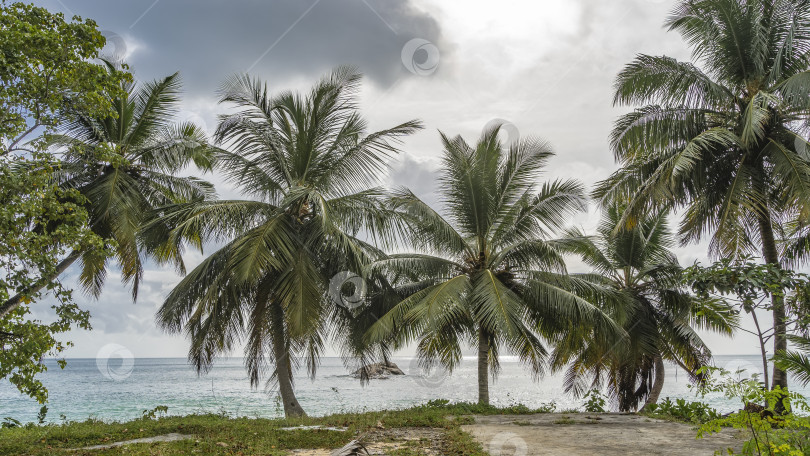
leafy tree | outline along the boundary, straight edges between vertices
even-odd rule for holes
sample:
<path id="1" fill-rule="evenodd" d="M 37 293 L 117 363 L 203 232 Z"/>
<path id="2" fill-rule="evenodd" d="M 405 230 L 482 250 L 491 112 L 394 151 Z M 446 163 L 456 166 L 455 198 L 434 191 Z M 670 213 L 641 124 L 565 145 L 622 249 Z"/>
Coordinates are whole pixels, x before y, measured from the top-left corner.
<path id="1" fill-rule="evenodd" d="M 213 197 L 213 187 L 207 182 L 195 177 L 176 177 L 177 173 L 192 163 L 204 170 L 210 169 L 212 159 L 211 150 L 203 132 L 192 124 L 173 125 L 171 120 L 179 102 L 179 76 L 175 74 L 139 87 L 129 81 L 124 84 L 124 93 L 110 100 L 115 113 L 105 116 L 71 111 L 61 129 L 61 134 L 49 134 L 45 144 L 60 150 L 62 162 L 54 172 L 54 179 L 59 188 L 76 192 L 84 199 L 90 228 L 97 236 L 114 241 L 112 253 L 122 270 L 122 280 L 132 283 L 134 300 L 143 271 L 143 253 L 151 253 L 163 261 L 172 260 L 179 270 L 184 268 L 179 252 L 167 259 L 162 251 L 153 250 L 138 237 L 139 229 L 156 216 L 158 209 L 166 205 Z M 79 279 L 85 290 L 97 297 L 105 281 L 109 251 L 80 245 L 59 261 L 55 269 L 7 299 L 0 306 L 0 319 L 55 279 L 77 260 L 82 262 L 82 270 Z M 118 71 L 108 64 L 108 73 L 113 74 Z M 23 171 L 36 169 L 26 165 Z"/>
<path id="2" fill-rule="evenodd" d="M 798 215 L 805 219 L 810 213 L 810 167 L 805 136 L 810 128 L 810 53 L 810 2 L 803 0 L 681 0 L 666 23 L 670 30 L 678 31 L 692 47 L 694 59 L 700 66 L 666 57 L 640 55 L 621 72 L 616 80 L 615 104 L 645 105 L 617 120 L 610 144 L 622 168 L 598 186 L 596 194 L 606 200 L 631 200 L 622 222 L 631 222 L 654 207 L 670 207 L 683 211 L 679 232 L 684 242 L 698 241 L 709 235 L 711 254 L 732 258 L 759 249 L 768 264 L 778 265 L 780 260 L 775 239 L 780 236 L 780 224 Z M 780 295 L 772 295 L 775 351 L 786 349 L 785 307 Z M 787 387 L 787 378 L 783 370 L 774 368 L 773 386 Z"/>
<path id="3" fill-rule="evenodd" d="M 59 259 L 67 250 L 75 248 L 93 248 L 102 251 L 106 248 L 104 241 L 87 229 L 88 214 L 83 205 L 84 200 L 77 192 L 61 189 L 53 184 L 53 167 L 59 166 L 45 154 L 37 154 L 28 158 L 7 156 L 0 159 L 0 272 L 0 300 L 5 301 L 13 290 L 30 288 L 41 274 L 52 274 Z M 89 315 L 78 308 L 72 299 L 70 289 L 55 281 L 47 284 L 47 291 L 57 299 L 53 309 L 56 319 L 48 324 L 31 317 L 30 304 L 42 296 L 42 291 L 29 294 L 16 309 L 0 320 L 0 379 L 7 379 L 22 392 L 43 403 L 47 400 L 47 390 L 36 376 L 47 368 L 40 361 L 44 356 L 60 354 L 70 343 L 59 340 L 57 336 L 73 327 L 89 328 Z M 20 163 L 37 165 L 34 172 L 22 173 L 17 170 Z"/>
<path id="4" fill-rule="evenodd" d="M 686 269 L 684 279 L 700 298 L 710 300 L 721 299 L 750 315 L 755 325 L 760 344 L 766 387 L 768 382 L 768 362 L 766 344 L 775 334 L 774 327 L 763 327 L 757 317 L 757 310 L 770 311 L 773 299 L 767 299 L 777 295 L 780 301 L 785 303 L 786 317 L 784 323 L 790 339 L 794 339 L 800 347 L 810 328 L 810 276 L 781 268 L 777 265 L 756 263 L 753 258 L 745 257 L 735 261 L 724 259 L 706 267 L 696 264 Z M 782 369 L 789 365 L 793 371 L 803 364 L 801 353 L 782 350 L 774 352 L 781 362 L 774 363 Z"/>
<path id="5" fill-rule="evenodd" d="M 387 237 L 395 227 L 389 216 L 392 211 L 384 204 L 385 191 L 372 186 L 378 182 L 399 139 L 421 128 L 419 122 L 411 121 L 386 130 L 367 133 L 366 121 L 359 114 L 355 99 L 361 76 L 351 68 L 341 67 L 319 82 L 305 95 L 286 91 L 271 97 L 265 84 L 246 75 L 233 77 L 223 86 L 221 101 L 238 107 L 238 113 L 224 116 L 217 130 L 217 140 L 233 151 L 218 151 L 218 165 L 225 175 L 254 199 L 222 201 L 198 201 L 170 206 L 161 220 L 151 225 L 162 239 L 164 225 L 169 227 L 170 246 L 185 240 L 201 247 L 204 239 L 226 243 L 192 271 L 171 292 L 156 316 L 160 325 L 173 332 L 184 330 L 191 339 L 189 358 L 201 372 L 210 368 L 216 355 L 228 352 L 241 338 L 246 338 L 245 361 L 252 386 L 257 385 L 266 371 L 268 358 L 273 365 L 270 381 L 277 382 L 287 417 L 305 415 L 294 393 L 292 371 L 298 359 L 305 358 L 310 376 L 314 377 L 325 338 L 342 335 L 331 330 L 344 309 L 326 295 L 331 278 L 339 271 L 358 271 L 383 253 L 363 239 L 368 235 Z"/>
<path id="6" fill-rule="evenodd" d="M 668 226 L 666 211 L 649 214 L 638 220 L 629 228 L 619 225 L 624 207 L 613 206 L 605 209 L 596 237 L 591 237 L 579 230 L 570 230 L 567 251 L 580 255 L 583 261 L 592 268 L 592 272 L 584 277 L 615 290 L 619 301 L 610 307 L 619 310 L 611 315 L 621 323 L 628 336 L 626 343 L 608 346 L 589 340 L 589 336 L 572 332 L 558 345 L 558 366 L 568 365 L 565 388 L 581 393 L 606 382 L 611 395 L 622 411 L 634 411 L 643 400 L 644 408 L 657 402 L 664 385 L 665 377 L 664 359 L 676 363 L 685 369 L 694 381 L 698 379 L 697 370 L 710 363 L 711 353 L 694 328 L 715 330 L 730 335 L 737 322 L 734 310 L 719 300 L 697 301 L 682 285 L 681 277 L 682 269 L 670 249 L 675 240 Z M 586 385 L 588 378 L 592 378 L 592 385 Z"/>
<path id="7" fill-rule="evenodd" d="M 3 51 L 0 55 L 0 140 L 3 144 L 3 155 L 12 152 L 33 152 L 24 142 L 47 128 L 53 129 L 68 109 L 106 115 L 111 107 L 109 93 L 118 93 L 121 79 L 130 79 L 124 71 L 111 76 L 103 67 L 93 62 L 106 41 L 93 20 L 76 17 L 67 22 L 62 13 L 51 13 L 47 9 L 23 3 L 2 1 L 0 5 L 0 40 L 3 44 Z"/>
<path id="8" fill-rule="evenodd" d="M 395 349 L 416 340 L 418 355 L 427 367 L 439 362 L 451 371 L 462 360 L 462 343 L 478 346 L 478 401 L 489 405 L 489 376 L 498 372 L 498 354 L 503 350 L 513 352 L 538 375 L 543 372 L 548 353 L 543 339 L 552 339 L 565 330 L 580 325 L 600 325 L 607 328 L 615 325 L 601 310 L 571 291 L 588 283 L 567 276 L 562 252 L 550 236 L 567 223 L 571 215 L 584 209 L 586 204 L 582 184 L 572 180 L 557 180 L 537 186 L 536 181 L 543 167 L 554 154 L 546 143 L 530 138 L 506 149 L 497 139 L 498 127 L 484 132 L 473 147 L 459 137 L 441 136 L 444 149 L 439 191 L 445 211 L 443 216 L 407 190 L 400 191 L 395 199 L 395 207 L 410 224 L 408 240 L 420 253 L 395 254 L 376 263 L 371 270 L 385 271 L 404 297 L 369 329 L 367 341 L 373 343 L 390 343 Z"/>
<path id="9" fill-rule="evenodd" d="M 77 18 L 67 22 L 61 14 L 52 14 L 43 8 L 3 1 L 0 5 L 0 42 L 4 43 L 0 57 L 0 272 L 0 303 L 5 302 L 16 290 L 31 290 L 13 311 L 4 313 L 0 320 L 0 378 L 7 379 L 22 392 L 42 402 L 47 401 L 47 390 L 36 376 L 47 368 L 39 361 L 46 355 L 59 355 L 70 342 L 61 341 L 57 335 L 75 327 L 89 328 L 88 314 L 78 308 L 72 300 L 70 290 L 55 280 L 39 286 L 40 277 L 54 276 L 60 259 L 73 248 L 105 250 L 105 242 L 89 229 L 85 200 L 79 192 L 57 186 L 52 176 L 61 164 L 44 151 L 40 136 L 56 128 L 59 119 L 72 109 L 80 109 L 101 115 L 110 112 L 109 96 L 119 92 L 121 81 L 130 77 L 124 71 L 111 76 L 104 68 L 91 61 L 105 42 L 93 21 Z M 56 296 L 53 321 L 45 323 L 31 315 L 30 303 L 40 298 L 45 290 Z"/>

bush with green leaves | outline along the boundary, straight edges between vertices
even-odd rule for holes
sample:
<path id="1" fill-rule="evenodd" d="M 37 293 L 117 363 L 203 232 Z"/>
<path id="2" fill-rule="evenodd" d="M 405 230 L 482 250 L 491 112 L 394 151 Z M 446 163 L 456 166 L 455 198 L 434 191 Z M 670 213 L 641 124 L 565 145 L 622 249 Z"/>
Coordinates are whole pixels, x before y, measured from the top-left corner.
<path id="1" fill-rule="evenodd" d="M 605 397 L 603 396 L 599 390 L 593 389 L 587 393 L 584 397 L 586 401 L 584 407 L 587 412 L 596 413 L 602 413 L 606 412 L 605 406 L 607 402 Z"/>
<path id="2" fill-rule="evenodd" d="M 60 339 L 59 334 L 74 328 L 89 329 L 89 314 L 75 306 L 69 289 L 56 280 L 42 280 L 60 272 L 60 261 L 71 249 L 82 248 L 105 253 L 111 245 L 90 230 L 84 196 L 77 191 L 60 187 L 54 181 L 54 175 L 61 171 L 61 163 L 46 151 L 42 134 L 52 133 L 69 111 L 79 110 L 99 114 L 110 111 L 109 95 L 118 93 L 121 81 L 131 78 L 125 71 L 112 76 L 94 61 L 105 41 L 95 22 L 77 17 L 66 20 L 62 14 L 24 3 L 2 1 L 0 5 L 0 41 L 3 45 L 0 55 L 0 305 L 17 296 L 17 305 L 12 307 L 0 306 L 0 379 L 7 380 L 21 392 L 42 403 L 47 400 L 47 391 L 37 376 L 47 369 L 40 360 L 47 356 L 58 356 L 70 343 Z M 48 322 L 32 318 L 29 305 L 46 295 L 55 297 Z M 13 418 L 3 423 L 15 424 Z"/>
<path id="3" fill-rule="evenodd" d="M 721 418 L 720 413 L 703 402 L 695 401 L 691 402 L 684 399 L 677 399 L 673 401 L 668 397 L 664 400 L 657 404 L 650 404 L 645 411 L 650 415 L 654 416 L 670 418 L 691 423 L 702 423 Z"/>
<path id="4" fill-rule="evenodd" d="M 771 390 L 762 388 L 756 374 L 751 378 L 739 379 L 723 369 L 713 368 L 706 368 L 707 379 L 700 389 L 701 394 L 722 393 L 727 399 L 737 399 L 742 407 L 739 411 L 713 419 L 703 424 L 698 431 L 698 438 L 712 434 L 730 427 L 744 432 L 747 439 L 744 443 L 740 454 L 746 455 L 789 456 L 810 455 L 810 415 L 810 405 L 802 395 L 777 387 Z M 736 454 L 733 449 L 727 448 L 727 454 Z"/>

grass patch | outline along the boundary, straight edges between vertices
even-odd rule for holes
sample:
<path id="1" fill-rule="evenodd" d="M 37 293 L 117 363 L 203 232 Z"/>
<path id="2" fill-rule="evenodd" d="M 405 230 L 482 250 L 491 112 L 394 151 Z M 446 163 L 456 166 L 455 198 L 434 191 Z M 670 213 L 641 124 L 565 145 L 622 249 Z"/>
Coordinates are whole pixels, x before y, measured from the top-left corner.
<path id="1" fill-rule="evenodd" d="M 159 454 L 163 456 L 196 454 L 213 455 L 247 455 L 258 454 L 272 456 L 286 455 L 292 449 L 315 448 L 337 448 L 368 431 L 377 429 L 379 423 L 385 428 L 440 428 L 444 433 L 446 444 L 442 454 L 451 455 L 485 455 L 479 445 L 467 434 L 461 431 L 460 425 L 472 423 L 471 415 L 491 415 L 544 413 L 546 409 L 533 409 L 520 405 L 501 408 L 462 403 L 452 405 L 447 401 L 432 401 L 427 404 L 409 409 L 360 413 L 343 413 L 320 417 L 288 419 L 234 418 L 215 414 L 181 416 L 151 417 L 125 422 L 105 422 L 96 420 L 39 426 L 33 425 L 0 430 L 0 454 L 40 456 L 58 454 L 87 455 L 119 455 L 142 456 Z M 83 447 L 161 435 L 171 433 L 193 435 L 192 439 L 180 441 L 130 445 L 111 449 L 65 451 Z M 283 431 L 279 428 L 316 425 L 348 428 L 347 432 L 324 430 L 305 430 Z M 401 455 L 418 454 L 418 448 L 402 448 Z"/>
<path id="2" fill-rule="evenodd" d="M 553 424 L 564 425 L 569 425 L 574 424 L 577 422 L 576 421 L 567 416 L 562 416 L 562 417 L 552 422 Z"/>

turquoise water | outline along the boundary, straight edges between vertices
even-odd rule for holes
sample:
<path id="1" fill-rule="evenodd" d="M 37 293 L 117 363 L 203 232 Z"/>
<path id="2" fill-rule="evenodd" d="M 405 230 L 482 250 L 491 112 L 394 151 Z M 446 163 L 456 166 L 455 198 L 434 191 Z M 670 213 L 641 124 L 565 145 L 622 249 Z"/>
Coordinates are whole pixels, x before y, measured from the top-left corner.
<path id="1" fill-rule="evenodd" d="M 185 359 L 123 359 L 115 357 L 99 362 L 95 359 L 69 359 L 66 369 L 60 370 L 52 360 L 45 361 L 50 370 L 41 377 L 50 391 L 48 421 L 58 422 L 61 414 L 70 420 L 83 420 L 90 417 L 106 420 L 124 420 L 140 417 L 144 410 L 163 405 L 168 407 L 169 414 L 184 414 L 209 412 L 252 417 L 277 417 L 282 415 L 274 391 L 251 390 L 241 358 L 220 359 L 206 376 L 198 376 Z M 393 359 L 407 375 L 373 381 L 364 387 L 349 375 L 339 358 L 324 358 L 314 382 L 301 373 L 296 379 L 297 397 L 304 408 L 311 416 L 338 412 L 402 408 L 441 398 L 456 401 L 475 401 L 477 397 L 476 364 L 475 359 L 466 359 L 450 377 L 441 371 L 423 373 L 412 358 L 397 358 Z M 548 375 L 534 383 L 531 376 L 514 358 L 502 358 L 502 371 L 491 387 L 491 401 L 498 406 L 519 403 L 536 407 L 553 401 L 559 409 L 580 408 L 583 402 L 563 392 L 561 375 Z M 40 406 L 20 393 L 4 381 L 0 386 L 0 419 L 9 416 L 24 421 L 34 421 Z M 674 366 L 668 366 L 663 397 L 696 399 L 689 388 L 686 374 Z M 756 356 L 716 356 L 715 364 L 735 371 L 740 367 L 753 371 L 761 370 L 760 358 Z M 735 410 L 739 405 L 717 395 L 704 399 L 722 412 Z M 806 387 L 803 394 L 810 395 Z"/>

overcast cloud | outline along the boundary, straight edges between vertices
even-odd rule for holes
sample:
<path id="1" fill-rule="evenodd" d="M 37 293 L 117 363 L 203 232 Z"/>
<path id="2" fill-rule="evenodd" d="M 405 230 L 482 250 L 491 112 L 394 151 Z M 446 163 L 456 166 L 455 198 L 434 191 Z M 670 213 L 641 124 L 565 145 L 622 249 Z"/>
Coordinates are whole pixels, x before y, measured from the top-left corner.
<path id="1" fill-rule="evenodd" d="M 148 80 L 181 71 L 185 93 L 180 119 L 198 122 L 211 133 L 216 125 L 216 114 L 226 109 L 216 104 L 216 89 L 231 74 L 248 71 L 268 82 L 272 90 L 305 89 L 336 64 L 355 64 L 366 76 L 361 105 L 373 131 L 416 118 L 422 120 L 428 128 L 408 139 L 386 183 L 407 186 L 432 203 L 440 148 L 437 130 L 474 141 L 484 127 L 497 118 L 511 123 L 510 132 L 547 139 L 558 153 L 544 178 L 578 178 L 589 186 L 616 168 L 606 142 L 614 119 L 628 108 L 612 107 L 612 83 L 617 72 L 639 52 L 687 59 L 690 52 L 678 35 L 667 32 L 661 27 L 674 2 L 667 0 L 549 0 L 451 1 L 429 0 L 259 0 L 219 2 L 207 0 L 112 1 L 108 0 L 51 0 L 37 2 L 48 8 L 95 19 L 110 39 L 106 52 L 125 56 L 139 80 Z M 79 302 L 93 314 L 94 331 L 71 333 L 76 345 L 68 356 L 92 358 L 105 343 L 118 343 L 130 349 L 136 357 L 186 356 L 187 343 L 181 335 L 163 335 L 154 324 L 153 314 L 179 277 L 172 271 L 153 266 L 148 269 L 138 302 L 134 305 L 113 272 L 98 302 L 80 296 Z M 754 339 L 741 335 L 734 341 L 708 335 L 709 344 L 717 354 L 753 353 L 758 349 Z M 676 250 L 683 265 L 705 259 L 705 246 L 690 246 Z M 210 174 L 222 197 L 238 197 L 238 191 Z M 592 229 L 599 215 L 593 210 L 571 222 Z M 186 258 L 193 267 L 204 255 L 190 251 Z M 583 267 L 572 261 L 573 271 Z"/>

